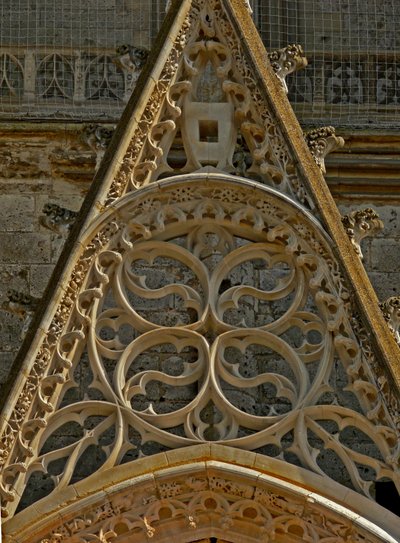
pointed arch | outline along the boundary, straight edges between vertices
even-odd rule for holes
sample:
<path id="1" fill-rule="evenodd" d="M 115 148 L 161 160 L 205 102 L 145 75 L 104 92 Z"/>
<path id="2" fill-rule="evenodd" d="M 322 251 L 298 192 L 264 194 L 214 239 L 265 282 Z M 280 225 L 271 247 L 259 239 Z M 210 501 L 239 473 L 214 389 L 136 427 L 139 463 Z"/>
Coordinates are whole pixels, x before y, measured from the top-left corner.
<path id="1" fill-rule="evenodd" d="M 251 452 L 244 454 L 227 446 L 203 444 L 154 456 L 108 470 L 103 475 L 75 485 L 72 492 L 61 492 L 18 515 L 4 525 L 6 543 L 74 543 L 78 541 L 131 543 L 147 541 L 158 543 L 169 541 L 173 537 L 187 543 L 216 537 L 229 543 L 265 541 L 296 543 L 302 541 L 324 542 L 353 540 L 365 543 L 395 543 L 400 536 L 398 517 L 356 493 L 322 477 L 276 459 L 270 459 Z"/>

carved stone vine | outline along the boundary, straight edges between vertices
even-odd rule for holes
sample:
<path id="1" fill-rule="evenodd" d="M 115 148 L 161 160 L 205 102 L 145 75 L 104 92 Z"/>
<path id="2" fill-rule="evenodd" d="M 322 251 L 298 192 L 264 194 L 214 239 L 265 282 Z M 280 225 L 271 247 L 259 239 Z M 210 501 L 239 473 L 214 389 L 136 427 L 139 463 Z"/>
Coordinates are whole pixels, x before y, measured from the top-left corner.
<path id="1" fill-rule="evenodd" d="M 4 515 L 13 515 L 25 488 L 37 472 L 49 477 L 59 491 L 71 484 L 77 466 L 88 447 L 102 443 L 103 464 L 95 468 L 100 473 L 125 461 L 127 455 L 146 456 L 148 442 L 162 450 L 213 441 L 268 454 L 271 446 L 281 458 L 293 458 L 309 471 L 329 476 L 329 467 L 321 465 L 324 450 L 332 451 L 344 466 L 349 482 L 358 492 L 371 496 L 371 472 L 390 479 L 400 486 L 399 459 L 398 404 L 383 381 L 376 382 L 372 369 L 378 362 L 351 305 L 350 296 L 327 238 L 302 207 L 292 201 L 309 202 L 279 127 L 272 116 L 219 0 L 195 0 L 138 124 L 121 168 L 112 183 L 105 203 L 112 204 L 87 237 L 50 323 L 31 362 L 0 441 L 0 491 Z M 306 136 L 317 162 L 324 168 L 324 155 L 340 141 L 329 127 Z M 67 398 L 83 356 L 94 379 L 81 399 Z M 91 523 L 82 540 L 112 540 L 119 531 L 103 524 L 95 532 Z M 52 438 L 70 422 L 83 430 L 63 448 Z M 206 173 L 185 176 L 135 196 L 134 190 L 176 174 L 188 174 L 207 167 Z M 292 197 L 291 204 L 274 191 L 240 180 L 236 176 L 249 176 Z M 149 512 L 136 520 L 149 538 L 156 533 Z M 350 432 L 358 433 L 369 446 L 362 452 L 344 437 Z M 196 513 L 177 508 L 189 526 L 197 526 Z M 62 464 L 55 476 L 48 467 L 55 462 Z M 180 393 L 178 403 L 168 402 L 168 395 Z M 340 372 L 344 383 L 336 386 L 336 372 Z M 98 138 L 95 129 L 89 133 L 95 146 Z M 166 393 L 154 394 L 154 383 Z M 148 356 L 156 365 L 141 364 Z"/>
<path id="2" fill-rule="evenodd" d="M 63 329 L 69 317 L 88 269 L 95 256 L 108 241 L 117 227 L 113 221 L 99 230 L 85 248 L 82 255 L 72 270 L 69 282 L 59 303 L 18 398 L 0 439 L 0 466 L 5 477 L 0 482 L 0 494 L 3 504 L 10 500 L 14 500 L 14 494 L 8 490 L 9 485 L 5 483 L 7 476 L 16 477 L 27 470 L 24 460 L 31 455 L 31 449 L 24 436 L 27 430 L 46 426 L 45 416 L 55 410 L 50 400 L 55 391 L 56 385 L 66 382 L 62 372 L 70 367 L 69 362 L 61 357 L 57 359 L 53 372 L 53 376 L 46 380 L 46 372 L 51 372 L 50 363 Z M 14 465 L 7 469 L 3 469 L 6 463 L 12 448 L 15 444 Z M 81 336 L 78 330 L 71 335 L 71 339 L 74 343 Z M 2 513 L 5 518 L 9 513 L 6 507 L 2 506 Z M 28 417 L 32 408 L 34 412 L 33 418 Z M 15 441 L 19 435 L 21 439 L 16 445 Z M 34 438 L 31 433 L 30 439 Z"/>
<path id="3" fill-rule="evenodd" d="M 353 245 L 358 256 L 363 260 L 363 256 L 361 248 L 361 242 L 364 238 L 373 236 L 383 230 L 384 226 L 383 222 L 379 218 L 378 214 L 372 208 L 365 208 L 365 209 L 353 211 L 349 214 L 342 217 L 342 222 L 348 236 Z"/>
<path id="4" fill-rule="evenodd" d="M 283 87 L 286 93 L 288 93 L 288 88 L 286 82 L 287 75 L 307 67 L 307 59 L 301 46 L 297 44 L 290 44 L 284 48 L 269 52 L 268 54 L 271 65 Z"/>
<path id="5" fill-rule="evenodd" d="M 400 345 L 400 296 L 394 296 L 389 298 L 380 304 L 381 309 L 384 317 L 398 344 Z"/>
<path id="6" fill-rule="evenodd" d="M 305 139 L 314 158 L 322 173 L 326 174 L 325 161 L 325 157 L 330 153 L 344 145 L 344 138 L 336 136 L 334 127 L 328 126 L 330 127 L 323 127 L 315 129 L 305 134 Z"/>
<path id="7" fill-rule="evenodd" d="M 39 217 L 39 221 L 42 226 L 59 234 L 63 234 L 69 231 L 74 223 L 77 216 L 77 212 L 72 211 L 53 203 L 46 203 L 42 210 L 43 214 Z"/>

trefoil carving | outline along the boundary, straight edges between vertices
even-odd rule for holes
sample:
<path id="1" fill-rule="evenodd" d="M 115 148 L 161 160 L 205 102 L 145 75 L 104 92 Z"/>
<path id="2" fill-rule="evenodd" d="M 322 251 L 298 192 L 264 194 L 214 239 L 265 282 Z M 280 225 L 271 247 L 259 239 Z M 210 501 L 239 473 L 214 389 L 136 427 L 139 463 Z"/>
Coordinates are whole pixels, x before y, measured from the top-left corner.
<path id="1" fill-rule="evenodd" d="M 106 204 L 110 204 L 126 191 L 135 190 L 165 177 L 193 172 L 205 167 L 211 167 L 217 170 L 251 178 L 273 187 L 308 206 L 313 206 L 298 173 L 278 124 L 266 106 L 237 37 L 228 23 L 226 13 L 218 0 L 203 0 L 193 3 L 193 23 L 183 28 L 175 46 L 174 53 L 166 64 L 165 71 L 156 87 L 130 146 L 122 167 L 112 185 Z M 299 46 L 290 46 L 277 54 L 275 65 L 279 67 L 278 76 L 282 77 L 293 69 L 306 62 Z M 174 61 L 180 50 L 181 54 L 179 63 Z"/>
<path id="2" fill-rule="evenodd" d="M 54 479 L 57 489 L 69 485 L 79 458 L 91 444 L 111 435 L 100 471 L 129 459 L 148 454 L 147 442 L 157 443 L 161 450 L 210 441 L 267 453 L 272 449 L 280 458 L 294 459 L 309 470 L 329 476 L 329 462 L 324 464 L 324 451 L 331 450 L 346 467 L 349 483 L 359 492 L 370 495 L 371 481 L 363 475 L 372 471 L 400 483 L 398 469 L 399 443 L 397 430 L 382 402 L 381 391 L 365 361 L 364 348 L 357 340 L 352 329 L 350 295 L 341 278 L 326 239 L 296 208 L 279 200 L 275 194 L 263 194 L 252 186 L 232 189 L 235 176 L 223 183 L 204 174 L 194 183 L 186 181 L 125 202 L 98 230 L 76 267 L 61 304 L 47 332 L 35 366 L 34 386 L 23 394 L 2 441 L 2 501 L 5 513 L 12 512 L 18 500 L 16 492 L 37 472 L 57 461 L 64 466 Z M 94 379 L 82 398 L 70 401 L 67 394 L 75 370 L 85 360 Z M 66 424 L 75 421 L 84 427 L 97 417 L 88 434 L 84 432 L 63 449 L 50 439 Z M 345 441 L 347 433 L 355 431 L 361 441 L 378 452 L 371 456 Z M 347 392 L 335 385 L 339 372 Z M 31 419 L 26 404 L 34 406 L 35 416 Z M 16 431 L 21 436 L 16 444 L 11 438 Z M 347 393 L 354 399 L 348 404 Z"/>

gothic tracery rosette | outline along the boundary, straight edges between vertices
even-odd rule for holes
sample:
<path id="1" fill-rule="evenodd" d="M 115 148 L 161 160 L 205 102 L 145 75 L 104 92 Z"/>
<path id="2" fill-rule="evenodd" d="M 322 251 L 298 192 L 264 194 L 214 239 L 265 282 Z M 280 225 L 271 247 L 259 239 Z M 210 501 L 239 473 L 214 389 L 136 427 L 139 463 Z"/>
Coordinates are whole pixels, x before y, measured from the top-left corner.
<path id="1" fill-rule="evenodd" d="M 40 418 L 31 417 L 22 428 L 16 460 L 4 473 L 28 482 L 28 489 L 41 477 L 50 479 L 49 488 L 66 486 L 94 472 L 160 451 L 206 441 L 220 442 L 280 458 L 329 476 L 333 458 L 342 468 L 349 485 L 368 496 L 372 479 L 389 478 L 398 483 L 398 449 L 396 432 L 384 407 L 348 318 L 349 298 L 327 240 L 307 213 L 270 189 L 259 190 L 243 182 L 223 181 L 217 177 L 209 185 L 208 174 L 198 175 L 198 182 L 168 181 L 162 192 L 148 191 L 130 196 L 95 227 L 97 241 L 89 244 L 82 257 L 89 266 L 55 350 L 50 367 L 39 388 L 35 412 L 44 411 Z M 85 466 L 85 453 L 90 447 L 96 462 Z M 16 468 L 23 450 L 28 457 L 26 467 Z M 52 395 L 57 390 L 58 405 L 53 404 Z M 30 504 L 23 497 L 22 506 Z"/>

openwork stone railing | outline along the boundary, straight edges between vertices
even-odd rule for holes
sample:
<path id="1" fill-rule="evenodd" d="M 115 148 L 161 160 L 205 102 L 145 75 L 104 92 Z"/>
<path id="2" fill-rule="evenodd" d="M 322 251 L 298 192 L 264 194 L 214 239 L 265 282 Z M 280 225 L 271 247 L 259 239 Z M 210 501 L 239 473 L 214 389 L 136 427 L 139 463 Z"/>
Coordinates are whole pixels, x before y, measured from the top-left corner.
<path id="1" fill-rule="evenodd" d="M 61 48 L 50 49 L 0 48 L 0 113 L 3 117 L 27 115 L 34 117 L 40 116 L 92 118 L 100 116 L 110 119 L 118 118 L 133 89 L 146 56 L 140 47 L 125 46 L 124 50 L 117 52 L 112 49 L 95 49 L 81 50 Z M 393 122 L 393 115 L 385 119 L 384 113 L 398 108 L 400 101 L 400 65 L 393 54 L 372 55 L 367 53 L 327 55 L 320 52 L 306 51 L 309 62 L 308 68 L 288 78 L 289 98 L 297 108 L 300 118 L 308 119 L 308 110 L 313 117 L 319 112 L 326 117 L 328 111 L 333 124 L 343 116 L 343 112 L 355 123 L 363 123 L 363 111 L 369 119 L 373 117 L 379 121 Z"/>
<path id="2" fill-rule="evenodd" d="M 393 113 L 400 104 L 400 65 L 394 54 L 385 53 L 380 55 L 360 52 L 345 55 L 341 53 L 327 55 L 320 52 L 314 52 L 306 51 L 309 62 L 308 68 L 288 79 L 289 97 L 291 101 L 297 108 L 299 116 L 307 118 L 309 112 L 310 116 L 328 111 L 333 122 L 345 113 L 353 124 L 362 124 L 367 116 L 383 122 L 393 122 Z M 390 117 L 385 119 L 384 112 L 392 112 Z"/>
<path id="3" fill-rule="evenodd" d="M 127 46 L 121 51 L 100 49 L 78 50 L 59 48 L 51 51 L 38 48 L 28 50 L 20 48 L 8 49 L 0 49 L 0 109 L 3 116 L 16 114 L 21 117 L 21 110 L 33 116 L 82 116 L 87 117 L 96 116 L 97 110 L 101 111 L 107 103 L 107 110 L 101 114 L 111 118 L 117 117 L 130 95 L 147 55 L 143 48 Z"/>

